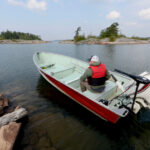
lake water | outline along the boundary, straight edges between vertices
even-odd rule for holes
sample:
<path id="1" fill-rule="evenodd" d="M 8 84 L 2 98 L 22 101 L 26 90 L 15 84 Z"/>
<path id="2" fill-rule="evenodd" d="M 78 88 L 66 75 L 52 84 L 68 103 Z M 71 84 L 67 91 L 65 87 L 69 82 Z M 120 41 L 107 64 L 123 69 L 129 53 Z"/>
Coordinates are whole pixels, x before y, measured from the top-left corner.
<path id="1" fill-rule="evenodd" d="M 32 58 L 33 54 L 38 51 L 43 51 L 59 53 L 80 59 L 86 61 L 88 57 L 94 54 L 98 55 L 103 63 L 104 62 L 109 70 L 113 70 L 116 68 L 132 74 L 138 74 L 144 71 L 150 71 L 150 45 L 84 45 L 64 44 L 60 44 L 56 42 L 51 43 L 30 45 L 26 44 L 18 44 L 10 45 L 12 44 L 0 45 L 0 92 L 9 97 L 13 107 L 20 105 L 26 108 L 29 112 L 28 119 L 25 123 L 20 133 L 18 142 L 15 147 L 16 150 L 150 150 L 150 110 L 142 110 L 137 116 L 130 115 L 127 117 L 122 119 L 115 125 L 100 119 L 77 104 L 54 88 L 41 77 L 34 64 Z"/>

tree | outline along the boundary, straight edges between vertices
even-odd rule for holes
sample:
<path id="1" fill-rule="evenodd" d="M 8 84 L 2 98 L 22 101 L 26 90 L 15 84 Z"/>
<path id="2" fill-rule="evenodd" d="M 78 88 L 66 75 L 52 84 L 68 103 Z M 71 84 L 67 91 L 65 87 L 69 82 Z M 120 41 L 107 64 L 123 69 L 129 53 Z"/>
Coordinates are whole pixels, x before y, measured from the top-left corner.
<path id="1" fill-rule="evenodd" d="M 76 31 L 75 32 L 75 37 L 78 37 L 79 35 L 79 31 L 81 31 L 81 27 L 78 27 Z"/>
<path id="2" fill-rule="evenodd" d="M 83 40 L 85 40 L 85 36 L 83 35 L 79 35 L 80 30 L 81 32 L 81 27 L 78 27 L 76 31 L 75 32 L 74 41 L 77 42 Z"/>
<path id="3" fill-rule="evenodd" d="M 120 25 L 116 22 L 112 24 L 110 25 L 112 26 L 107 27 L 107 28 L 102 30 L 99 37 L 102 38 L 115 38 L 119 36 L 118 32 L 119 32 L 118 26 Z"/>

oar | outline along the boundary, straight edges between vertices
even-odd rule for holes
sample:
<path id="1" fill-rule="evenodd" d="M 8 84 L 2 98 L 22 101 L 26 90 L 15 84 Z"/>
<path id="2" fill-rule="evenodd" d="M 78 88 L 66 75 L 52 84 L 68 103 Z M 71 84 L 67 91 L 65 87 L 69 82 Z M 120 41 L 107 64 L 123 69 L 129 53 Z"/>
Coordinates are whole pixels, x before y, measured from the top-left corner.
<path id="1" fill-rule="evenodd" d="M 116 84 L 122 91 L 123 93 L 125 91 L 124 87 L 122 85 L 116 78 L 112 73 L 111 75 L 114 80 Z"/>

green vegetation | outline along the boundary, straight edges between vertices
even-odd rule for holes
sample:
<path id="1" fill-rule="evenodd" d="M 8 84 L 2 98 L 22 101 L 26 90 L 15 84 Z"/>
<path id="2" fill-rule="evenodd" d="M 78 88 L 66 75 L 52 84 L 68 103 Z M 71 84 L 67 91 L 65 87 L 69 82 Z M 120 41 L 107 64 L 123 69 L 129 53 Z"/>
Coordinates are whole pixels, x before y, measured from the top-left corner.
<path id="1" fill-rule="evenodd" d="M 112 42 L 116 40 L 116 38 L 126 37 L 125 35 L 121 34 L 119 34 L 119 30 L 118 28 L 119 24 L 116 22 L 114 23 L 105 29 L 104 29 L 101 31 L 99 36 L 89 35 L 88 34 L 87 38 L 83 35 L 79 35 L 80 30 L 81 32 L 81 27 L 78 27 L 76 31 L 75 32 L 74 41 L 77 42 L 88 39 L 92 38 L 94 39 L 98 39 L 109 38 L 109 42 L 110 41 Z"/>
<path id="2" fill-rule="evenodd" d="M 88 34 L 87 39 L 94 38 L 96 39 L 98 37 L 93 35 L 89 35 Z"/>
<path id="3" fill-rule="evenodd" d="M 137 40 L 149 40 L 149 38 L 145 38 L 134 36 L 133 36 L 130 38 Z"/>
<path id="4" fill-rule="evenodd" d="M 77 42 L 81 41 L 86 39 L 84 35 L 79 35 L 80 30 L 81 32 L 81 27 L 78 27 L 76 31 L 75 32 L 74 41 Z"/>
<path id="5" fill-rule="evenodd" d="M 113 37 L 117 37 L 118 35 L 118 28 L 119 24 L 115 22 L 116 23 L 114 23 L 110 26 L 105 29 L 102 30 L 100 34 L 100 38 L 106 38 Z"/>
<path id="6" fill-rule="evenodd" d="M 28 33 L 18 32 L 14 31 L 14 32 L 8 30 L 5 32 L 1 32 L 0 36 L 0 40 L 7 40 L 5 39 L 12 40 L 41 40 L 40 36 Z"/>
<path id="7" fill-rule="evenodd" d="M 92 35 L 88 35 L 86 38 L 84 35 L 79 35 L 80 30 L 81 32 L 81 27 L 78 27 L 76 31 L 75 32 L 74 41 L 77 42 L 84 40 L 93 39 L 101 40 L 102 39 L 108 38 L 110 42 L 114 42 L 117 38 L 126 38 L 140 40 L 149 40 L 150 38 L 143 38 L 135 36 L 130 37 L 132 38 L 127 37 L 123 34 L 120 33 L 119 28 L 119 23 L 117 22 L 112 23 L 109 27 L 108 27 L 102 30 L 101 31 L 99 35 L 99 36 Z"/>
<path id="8" fill-rule="evenodd" d="M 109 38 L 109 41 L 113 42 L 114 41 L 117 39 L 115 38 L 126 37 L 125 35 L 121 34 L 119 34 L 119 29 L 118 28 L 119 24 L 116 22 L 114 23 L 105 29 L 102 30 L 99 36 L 100 39 L 105 38 Z"/>

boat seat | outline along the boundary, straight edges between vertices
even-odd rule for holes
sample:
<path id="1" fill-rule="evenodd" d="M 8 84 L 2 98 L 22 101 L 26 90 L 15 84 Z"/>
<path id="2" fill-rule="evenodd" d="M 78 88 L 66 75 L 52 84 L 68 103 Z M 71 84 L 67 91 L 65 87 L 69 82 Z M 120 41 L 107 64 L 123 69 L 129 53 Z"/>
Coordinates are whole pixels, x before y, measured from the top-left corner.
<path id="1" fill-rule="evenodd" d="M 72 66 L 68 66 L 70 67 L 62 67 L 58 68 L 58 67 L 52 70 L 51 71 L 52 74 L 54 74 L 67 71 L 68 70 L 72 70 L 76 67 Z"/>
<path id="2" fill-rule="evenodd" d="M 53 66 L 54 67 L 44 69 L 44 73 L 45 71 L 46 73 L 51 75 L 54 76 L 57 74 L 60 74 L 61 72 L 70 71 L 68 70 L 72 70 L 76 67 L 74 66 L 55 66 L 57 65 Z"/>
<path id="3" fill-rule="evenodd" d="M 108 80 L 107 82 L 106 80 L 105 86 L 105 90 L 104 88 L 103 92 L 100 93 L 96 92 L 95 93 L 88 90 L 87 89 L 84 93 L 83 91 L 83 95 L 84 95 L 89 98 L 93 100 L 94 100 L 98 101 L 100 97 L 102 99 L 103 98 L 109 100 L 109 96 L 110 98 L 112 94 L 113 96 L 113 92 L 114 94 L 117 87 L 116 84 L 112 81 Z"/>
<path id="4" fill-rule="evenodd" d="M 77 73 L 79 72 L 75 72 L 61 79 L 60 81 L 66 84 L 71 84 L 71 83 L 80 79 L 81 74 Z"/>

